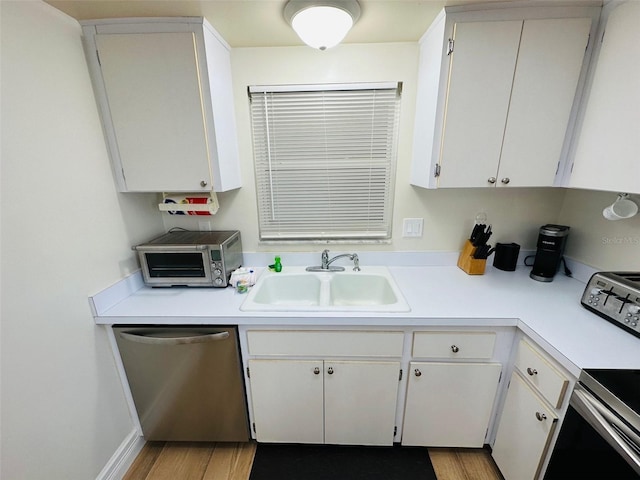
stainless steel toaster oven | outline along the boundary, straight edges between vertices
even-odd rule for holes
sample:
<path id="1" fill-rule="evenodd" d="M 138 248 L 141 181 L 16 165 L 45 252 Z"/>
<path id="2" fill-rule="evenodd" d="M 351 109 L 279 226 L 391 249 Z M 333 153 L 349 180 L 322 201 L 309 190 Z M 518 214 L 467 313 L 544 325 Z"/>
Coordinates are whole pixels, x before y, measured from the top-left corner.
<path id="1" fill-rule="evenodd" d="M 242 265 L 243 259 L 240 231 L 172 231 L 150 241 L 133 247 L 137 251 L 145 284 L 154 287 L 184 286 L 197 287 L 226 287 L 233 271 Z"/>

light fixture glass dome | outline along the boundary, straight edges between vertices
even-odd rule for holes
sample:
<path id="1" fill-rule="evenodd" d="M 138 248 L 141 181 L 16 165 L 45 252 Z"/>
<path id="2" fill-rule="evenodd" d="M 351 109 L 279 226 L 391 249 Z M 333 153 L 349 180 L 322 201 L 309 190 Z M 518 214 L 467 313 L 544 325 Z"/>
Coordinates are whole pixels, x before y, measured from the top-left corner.
<path id="1" fill-rule="evenodd" d="M 300 38 L 309 46 L 322 50 L 336 46 L 342 41 L 352 26 L 353 22 L 351 17 L 345 10 L 330 6 L 319 6 L 307 8 L 295 15 L 292 20 L 292 26 Z"/>
<path id="2" fill-rule="evenodd" d="M 322 50 L 336 46 L 343 40 L 359 16 L 360 8 L 357 0 L 342 1 L 338 0 L 330 0 L 302 1 L 292 0 L 285 6 L 285 16 L 302 41 L 314 48 Z"/>

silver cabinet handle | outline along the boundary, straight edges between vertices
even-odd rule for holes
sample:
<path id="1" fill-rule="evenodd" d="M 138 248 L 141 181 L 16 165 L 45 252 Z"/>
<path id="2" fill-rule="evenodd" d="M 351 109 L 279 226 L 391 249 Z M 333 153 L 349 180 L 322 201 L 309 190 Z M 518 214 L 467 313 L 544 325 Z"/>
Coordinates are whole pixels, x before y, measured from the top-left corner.
<path id="1" fill-rule="evenodd" d="M 504 177 L 506 178 L 501 179 L 501 183 L 506 185 L 506 184 L 510 183 L 510 179 L 508 177 Z"/>
<path id="2" fill-rule="evenodd" d="M 451 349 L 453 353 L 458 353 L 459 351 L 459 347 L 455 345 L 451 345 Z"/>
<path id="3" fill-rule="evenodd" d="M 165 336 L 161 333 L 147 332 L 135 332 L 131 333 L 125 332 L 119 332 L 121 338 L 137 343 L 153 345 L 171 345 L 192 344 L 223 340 L 229 338 L 229 332 L 224 331 L 222 332 L 207 334 L 189 334 L 189 336 L 176 336 L 176 333 L 172 333 L 173 336 Z"/>
<path id="4" fill-rule="evenodd" d="M 320 369 L 319 367 L 315 367 L 313 371 L 314 374 L 318 375 L 320 373 Z"/>
<path id="5" fill-rule="evenodd" d="M 487 181 L 491 184 L 495 184 L 497 180 L 496 177 L 489 177 Z"/>
<path id="6" fill-rule="evenodd" d="M 547 416 L 543 413 L 539 412 L 535 412 L 537 413 L 535 414 L 538 421 L 542 421 L 541 422 L 547 419 Z"/>
<path id="7" fill-rule="evenodd" d="M 531 367 L 528 367 L 526 371 L 531 376 L 537 375 L 538 373 L 536 369 L 532 369 Z"/>
<path id="8" fill-rule="evenodd" d="M 329 367 L 327 371 L 328 374 L 330 375 L 334 373 L 334 371 L 332 367 Z"/>
<path id="9" fill-rule="evenodd" d="M 416 368 L 414 371 L 414 375 L 417 377 L 420 377 L 422 374 L 420 370 Z"/>

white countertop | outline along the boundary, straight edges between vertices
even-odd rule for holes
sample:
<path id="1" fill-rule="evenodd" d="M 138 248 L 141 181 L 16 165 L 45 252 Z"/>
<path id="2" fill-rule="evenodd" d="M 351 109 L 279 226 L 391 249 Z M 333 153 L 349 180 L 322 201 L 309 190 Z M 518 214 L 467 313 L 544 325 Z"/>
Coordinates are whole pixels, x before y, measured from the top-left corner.
<path id="1" fill-rule="evenodd" d="M 487 265 L 485 275 L 468 275 L 455 266 L 388 267 L 411 308 L 411 312 L 374 314 L 370 312 L 329 313 L 271 312 L 244 312 L 239 309 L 246 296 L 230 288 L 149 288 L 142 285 L 138 274 L 90 298 L 96 324 L 132 323 L 139 324 L 203 324 L 341 326 L 395 326 L 399 327 L 424 326 L 518 326 L 575 374 L 584 368 L 640 369 L 640 339 L 583 308 L 579 302 L 586 284 L 558 273 L 552 282 L 545 283 L 532 280 L 528 275 L 530 269 L 522 266 L 514 272 L 504 272 Z"/>

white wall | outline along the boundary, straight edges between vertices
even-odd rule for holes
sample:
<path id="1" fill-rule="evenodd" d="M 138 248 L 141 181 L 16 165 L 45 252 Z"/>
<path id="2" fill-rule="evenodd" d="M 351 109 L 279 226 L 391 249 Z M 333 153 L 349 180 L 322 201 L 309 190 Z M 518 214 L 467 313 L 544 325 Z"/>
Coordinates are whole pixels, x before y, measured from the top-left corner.
<path id="1" fill-rule="evenodd" d="M 87 298 L 137 267 L 130 246 L 136 242 L 162 231 L 162 222 L 150 196 L 129 196 L 116 193 L 81 44 L 81 30 L 78 23 L 41 1 L 1 1 L 1 69 L 2 154 L 1 202 L 2 223 L 1 242 L 2 318 L 1 329 L 1 478 L 8 480 L 86 480 L 95 478 L 133 428 L 104 329 L 94 324 Z"/>
<path id="2" fill-rule="evenodd" d="M 403 81 L 403 86 L 394 209 L 392 243 L 387 245 L 355 245 L 356 250 L 418 251 L 427 250 L 458 251 L 472 227 L 476 214 L 481 210 L 486 212 L 495 232 L 492 241 L 517 242 L 527 248 L 534 248 L 539 226 L 555 222 L 565 192 L 560 189 L 498 189 L 426 190 L 409 185 L 409 180 L 415 108 L 418 49 L 417 43 L 392 43 L 359 45 L 347 44 L 322 52 L 305 47 L 239 48 L 232 50 L 232 68 L 243 185 L 240 190 L 219 195 L 221 207 L 219 213 L 210 219 L 213 228 L 232 228 L 241 230 L 244 249 L 249 252 L 264 251 L 320 251 L 322 247 L 317 245 L 296 246 L 260 245 L 258 241 L 257 216 L 252 144 L 247 86 L 256 84 L 365 82 L 372 81 Z M 402 220 L 415 217 L 424 217 L 424 236 L 417 239 L 402 238 Z M 197 229 L 202 217 L 192 218 L 165 215 L 164 222 L 167 227 L 178 226 Z M 350 248 L 345 246 L 334 246 L 335 251 Z"/>
<path id="3" fill-rule="evenodd" d="M 602 210 L 616 200 L 618 192 L 600 192 L 572 189 L 567 191 L 559 218 L 559 222 L 571 226 L 570 234 L 567 240 L 566 254 L 600 270 L 615 271 L 615 270 L 640 271 L 640 215 L 625 220 L 611 221 L 605 219 L 602 215 Z M 635 195 L 631 197 L 636 203 L 640 204 L 640 195 Z"/>
<path id="4" fill-rule="evenodd" d="M 567 245 L 566 255 L 600 269 L 640 268 L 636 247 L 640 244 L 640 216 L 622 222 L 608 222 L 601 217 L 602 208 L 616 199 L 613 193 L 557 188 L 496 188 L 427 190 L 409 185 L 412 139 L 414 124 L 418 45 L 413 43 L 393 44 L 343 45 L 322 53 L 306 47 L 241 48 L 232 49 L 232 70 L 243 182 L 243 189 L 218 195 L 221 206 L 219 213 L 210 219 L 212 228 L 231 228 L 241 230 L 244 249 L 249 252 L 321 251 L 320 245 L 261 245 L 258 240 L 254 171 L 247 86 L 255 84 L 304 83 L 376 81 L 403 81 L 402 107 L 394 204 L 393 238 L 389 245 L 333 246 L 332 250 L 435 251 L 458 251 L 470 230 L 478 211 L 486 212 L 495 232 L 491 242 L 517 242 L 525 249 L 535 249 L 539 227 L 550 222 L 572 226 Z M 402 219 L 424 217 L 424 236 L 418 239 L 402 238 Z M 190 218 L 164 215 L 165 227 L 178 226 L 197 229 L 202 217 Z"/>

